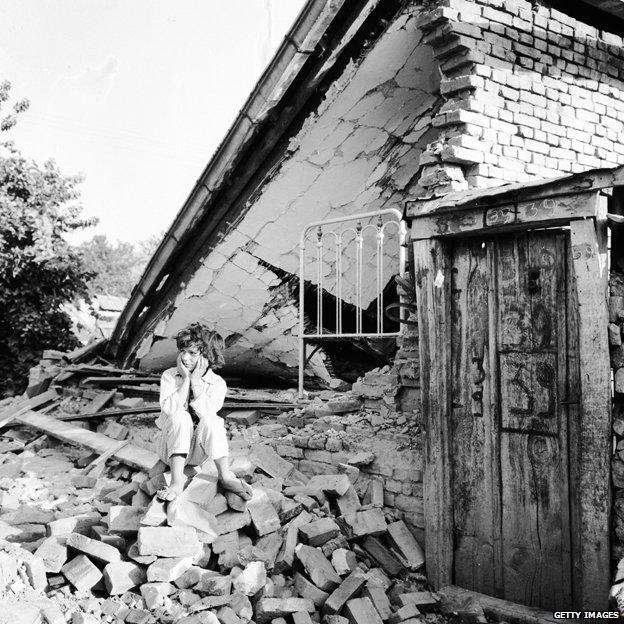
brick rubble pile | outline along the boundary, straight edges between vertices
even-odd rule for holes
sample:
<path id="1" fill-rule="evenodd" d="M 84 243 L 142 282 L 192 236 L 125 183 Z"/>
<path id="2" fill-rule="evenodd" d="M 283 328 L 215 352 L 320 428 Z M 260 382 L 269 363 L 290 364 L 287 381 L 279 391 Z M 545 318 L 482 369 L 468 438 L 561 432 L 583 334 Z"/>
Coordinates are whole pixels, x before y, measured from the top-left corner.
<path id="1" fill-rule="evenodd" d="M 169 474 L 150 475 L 113 463 L 108 476 L 88 476 L 82 467 L 92 458 L 66 448 L 52 448 L 39 437 L 26 445 L 23 431 L 13 429 L 4 437 L 0 468 L 0 601 L 17 621 L 71 622 L 78 624 L 97 622 L 140 624 L 152 622 L 228 624 L 250 623 L 302 624 L 310 622 L 370 624 L 381 622 L 414 624 L 436 618 L 436 596 L 426 590 L 426 578 L 418 572 L 424 564 L 423 552 L 403 521 L 383 511 L 378 489 L 364 505 L 355 489 L 361 468 L 375 460 L 369 453 L 355 455 L 334 474 L 308 478 L 266 445 L 258 444 L 249 457 L 236 460 L 236 472 L 252 484 L 253 496 L 247 503 L 233 493 L 219 493 L 214 465 L 209 461 L 200 469 L 189 469 L 185 492 L 173 503 L 162 503 L 153 494 L 168 481 Z"/>

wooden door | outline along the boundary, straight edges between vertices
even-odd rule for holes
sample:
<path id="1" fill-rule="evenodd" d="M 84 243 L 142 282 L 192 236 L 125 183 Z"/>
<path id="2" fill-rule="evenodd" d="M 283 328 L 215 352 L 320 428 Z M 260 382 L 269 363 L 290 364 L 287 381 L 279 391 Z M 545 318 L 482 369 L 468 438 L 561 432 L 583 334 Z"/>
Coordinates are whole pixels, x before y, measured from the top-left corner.
<path id="1" fill-rule="evenodd" d="M 569 251 L 566 231 L 551 230 L 501 236 L 491 240 L 471 240 L 454 243 L 450 250 L 451 392 L 450 461 L 453 537 L 453 577 L 457 585 L 524 604 L 555 610 L 572 603 L 571 489 L 575 478 L 569 467 L 574 454 L 570 442 L 570 423 L 578 396 L 578 357 L 575 350 L 576 309 L 568 264 Z"/>

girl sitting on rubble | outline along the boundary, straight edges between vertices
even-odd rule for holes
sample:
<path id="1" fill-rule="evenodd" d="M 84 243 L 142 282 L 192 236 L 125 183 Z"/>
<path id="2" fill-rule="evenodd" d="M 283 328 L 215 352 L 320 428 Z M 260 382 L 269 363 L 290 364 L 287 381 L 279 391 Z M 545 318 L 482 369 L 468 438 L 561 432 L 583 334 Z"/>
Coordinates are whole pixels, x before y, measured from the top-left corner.
<path id="1" fill-rule="evenodd" d="M 236 477 L 229 467 L 228 443 L 223 419 L 217 415 L 224 403 L 227 388 L 225 380 L 212 370 L 224 364 L 223 356 L 224 342 L 220 335 L 195 322 L 179 332 L 176 338 L 178 352 L 177 366 L 166 370 L 162 375 L 160 383 L 160 399 L 161 413 L 155 424 L 161 429 L 157 445 L 157 451 L 161 461 L 154 471 L 171 469 L 171 484 L 156 493 L 160 500 L 173 501 L 183 490 L 186 479 L 184 473 L 185 465 L 196 466 L 212 459 L 217 467 L 219 482 L 224 489 L 234 492 L 247 500 L 251 497 L 252 490 L 248 484 Z"/>

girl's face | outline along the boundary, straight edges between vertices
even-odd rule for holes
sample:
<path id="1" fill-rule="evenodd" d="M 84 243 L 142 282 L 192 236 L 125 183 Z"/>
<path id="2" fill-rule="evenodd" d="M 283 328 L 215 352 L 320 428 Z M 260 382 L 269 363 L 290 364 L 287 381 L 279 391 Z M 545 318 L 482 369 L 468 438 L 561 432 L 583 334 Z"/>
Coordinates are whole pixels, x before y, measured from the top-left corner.
<path id="1" fill-rule="evenodd" d="M 199 359 L 201 352 L 200 347 L 196 344 L 192 344 L 187 347 L 179 351 L 180 356 L 181 360 L 184 365 L 189 371 L 193 371 Z"/>

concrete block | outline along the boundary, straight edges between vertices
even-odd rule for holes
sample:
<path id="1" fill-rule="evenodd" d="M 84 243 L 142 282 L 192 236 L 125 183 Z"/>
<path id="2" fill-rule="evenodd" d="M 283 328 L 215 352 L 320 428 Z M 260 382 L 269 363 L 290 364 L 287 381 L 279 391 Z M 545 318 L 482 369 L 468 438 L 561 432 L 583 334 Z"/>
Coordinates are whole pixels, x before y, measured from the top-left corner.
<path id="1" fill-rule="evenodd" d="M 201 543 L 211 543 L 219 535 L 219 527 L 217 519 L 214 515 L 195 503 L 180 497 L 168 504 L 167 513 L 168 524 L 171 526 L 194 527 L 201 535 Z"/>
<path id="2" fill-rule="evenodd" d="M 146 511 L 144 508 L 123 505 L 113 505 L 109 510 L 107 521 L 109 532 L 124 535 L 131 535 L 137 533 L 141 525 L 141 521 L 145 515 Z"/>
<path id="3" fill-rule="evenodd" d="M 152 563 L 147 569 L 147 582 L 171 582 L 183 575 L 192 565 L 192 557 L 176 557 L 172 558 L 161 558 Z"/>
<path id="4" fill-rule="evenodd" d="M 221 535 L 242 529 L 251 523 L 251 518 L 249 510 L 243 512 L 227 511 L 216 516 L 218 529 L 218 534 Z"/>
<path id="5" fill-rule="evenodd" d="M 153 498 L 144 511 L 145 513 L 140 521 L 140 525 L 157 527 L 165 524 L 167 520 L 166 507 L 166 503 L 153 496 Z"/>
<path id="6" fill-rule="evenodd" d="M 366 551 L 384 570 L 391 577 L 399 574 L 405 570 L 404 564 L 400 561 L 374 537 L 368 536 L 363 545 L 363 546 Z"/>
<path id="7" fill-rule="evenodd" d="M 120 595 L 133 588 L 142 584 L 146 581 L 146 571 L 140 566 L 131 562 L 117 562 L 107 564 L 104 568 L 103 573 L 105 586 L 109 595 Z"/>
<path id="8" fill-rule="evenodd" d="M 309 577 L 315 585 L 324 591 L 329 592 L 334 590 L 341 582 L 340 578 L 326 557 L 325 557 L 320 549 L 300 544 L 295 549 L 295 554 L 304 567 Z"/>
<path id="9" fill-rule="evenodd" d="M 97 427 L 97 432 L 101 433 L 111 438 L 118 440 L 125 440 L 129 433 L 129 429 L 123 425 L 122 425 L 111 420 L 107 420 Z"/>
<path id="10" fill-rule="evenodd" d="M 66 544 L 68 548 L 74 549 L 86 555 L 90 558 L 105 564 L 120 561 L 121 557 L 120 552 L 114 547 L 99 541 L 87 537 L 78 533 L 72 533 L 67 538 Z"/>
<path id="11" fill-rule="evenodd" d="M 319 475 L 311 478 L 307 485 L 310 489 L 319 489 L 326 493 L 336 497 L 343 496 L 349 488 L 351 484 L 347 475 L 345 474 Z"/>
<path id="12" fill-rule="evenodd" d="M 387 525 L 383 511 L 378 508 L 373 508 L 347 515 L 343 517 L 345 522 L 350 528 L 354 537 L 361 537 L 369 535 L 381 535 L 387 531 Z"/>
<path id="13" fill-rule="evenodd" d="M 300 533 L 305 543 L 311 546 L 320 546 L 324 544 L 329 540 L 337 536 L 340 532 L 340 528 L 332 518 L 326 517 L 312 522 L 300 528 Z"/>
<path id="14" fill-rule="evenodd" d="M 226 415 L 226 421 L 239 425 L 244 425 L 242 426 L 248 427 L 252 425 L 259 420 L 260 416 L 260 412 L 257 410 L 236 410 L 231 412 Z"/>
<path id="15" fill-rule="evenodd" d="M 200 581 L 204 572 L 200 566 L 193 565 L 174 581 L 174 584 L 180 589 L 187 589 L 195 587 Z"/>
<path id="16" fill-rule="evenodd" d="M 361 505 L 359 497 L 353 485 L 350 485 L 345 494 L 336 498 L 336 505 L 340 514 L 344 516 L 355 513 L 360 509 Z"/>
<path id="17" fill-rule="evenodd" d="M 281 573 L 291 569 L 294 559 L 295 551 L 298 541 L 299 528 L 304 525 L 310 522 L 313 516 L 305 511 L 289 522 L 286 526 L 286 535 L 282 546 L 275 561 L 274 572 Z"/>
<path id="18" fill-rule="evenodd" d="M 45 539 L 34 553 L 43 561 L 44 568 L 46 572 L 55 573 L 59 573 L 67 560 L 68 555 L 65 540 L 57 537 L 51 537 Z"/>
<path id="19" fill-rule="evenodd" d="M 241 593 L 248 596 L 254 596 L 265 584 L 267 579 L 266 570 L 263 562 L 257 561 L 253 561 L 248 564 L 243 571 L 234 579 L 233 584 L 234 589 L 237 593 Z"/>
<path id="20" fill-rule="evenodd" d="M 349 600 L 346 605 L 345 610 L 347 617 L 352 624 L 383 624 L 381 617 L 374 607 L 372 602 L 367 598 L 360 598 Z"/>
<path id="21" fill-rule="evenodd" d="M 23 563 L 27 577 L 33 589 L 40 592 L 44 591 L 47 585 L 47 581 L 45 565 L 43 559 L 39 556 L 23 550 L 21 551 L 19 557 Z"/>
<path id="22" fill-rule="evenodd" d="M 303 612 L 314 613 L 315 609 L 313 602 L 302 598 L 261 598 L 256 605 L 256 618 L 257 624 L 265 624 L 277 618 L 291 615 L 292 613 Z"/>
<path id="23" fill-rule="evenodd" d="M 191 527 L 141 527 L 138 532 L 137 544 L 140 556 L 153 555 L 164 557 L 192 557 L 196 555 L 200 549 L 200 544 L 195 529 Z"/>
<path id="24" fill-rule="evenodd" d="M 88 513 L 81 514 L 51 521 L 47 525 L 47 536 L 69 535 L 71 533 L 80 533 L 84 535 L 88 535 L 92 526 L 100 523 L 102 519 L 100 514 L 96 511 Z"/>
<path id="25" fill-rule="evenodd" d="M 198 592 L 203 595 L 214 596 L 222 596 L 231 594 L 232 580 L 229 576 L 221 575 L 203 574 L 195 589 Z"/>
<path id="26" fill-rule="evenodd" d="M 72 585 L 80 592 L 86 591 L 90 589 L 98 583 L 102 579 L 102 575 L 98 568 L 91 562 L 87 556 L 83 555 L 79 555 L 65 564 L 61 570 L 63 574 Z"/>
<path id="27" fill-rule="evenodd" d="M 359 570 L 352 573 L 344 579 L 340 586 L 333 591 L 328 598 L 323 607 L 323 612 L 330 614 L 338 614 L 347 602 L 357 595 L 366 582 L 366 579 L 361 571 Z"/>
<path id="28" fill-rule="evenodd" d="M 237 511 L 241 512 L 245 511 L 247 504 L 246 500 L 240 496 L 233 492 L 227 492 L 225 496 L 227 502 L 228 508 Z"/>
<path id="29" fill-rule="evenodd" d="M 386 592 L 383 587 L 367 581 L 366 585 L 362 592 L 362 598 L 369 598 L 383 621 L 387 620 L 392 615 L 392 611 L 389 599 Z"/>
<path id="30" fill-rule="evenodd" d="M 247 507 L 251 518 L 251 522 L 259 536 L 265 535 L 275 531 L 281 528 L 281 524 L 280 519 L 275 509 L 271 503 L 265 491 L 254 488 L 252 498 L 247 503 Z"/>
<path id="31" fill-rule="evenodd" d="M 175 592 L 175 587 L 169 583 L 144 583 L 140 589 L 146 608 L 151 610 L 164 605 L 164 599 Z"/>
<path id="32" fill-rule="evenodd" d="M 405 523 L 401 520 L 388 525 L 388 533 L 398 552 L 402 555 L 410 569 L 415 570 L 424 565 L 425 561 L 424 551 L 417 542 Z"/>
<path id="33" fill-rule="evenodd" d="M 343 548 L 338 548 L 331 553 L 331 561 L 334 568 L 340 576 L 344 576 L 354 571 L 357 567 L 357 562 L 356 555 L 350 550 Z"/>
<path id="34" fill-rule="evenodd" d="M 297 572 L 294 577 L 294 586 L 299 596 L 312 601 L 316 607 L 320 608 L 325 602 L 329 596 L 329 593 L 320 589 L 305 577 L 301 574 Z"/>
<path id="35" fill-rule="evenodd" d="M 211 470 L 203 466 L 205 471 L 194 476 L 186 487 L 179 499 L 195 503 L 203 507 L 207 505 L 213 500 L 217 493 L 218 477 L 216 471 Z"/>

